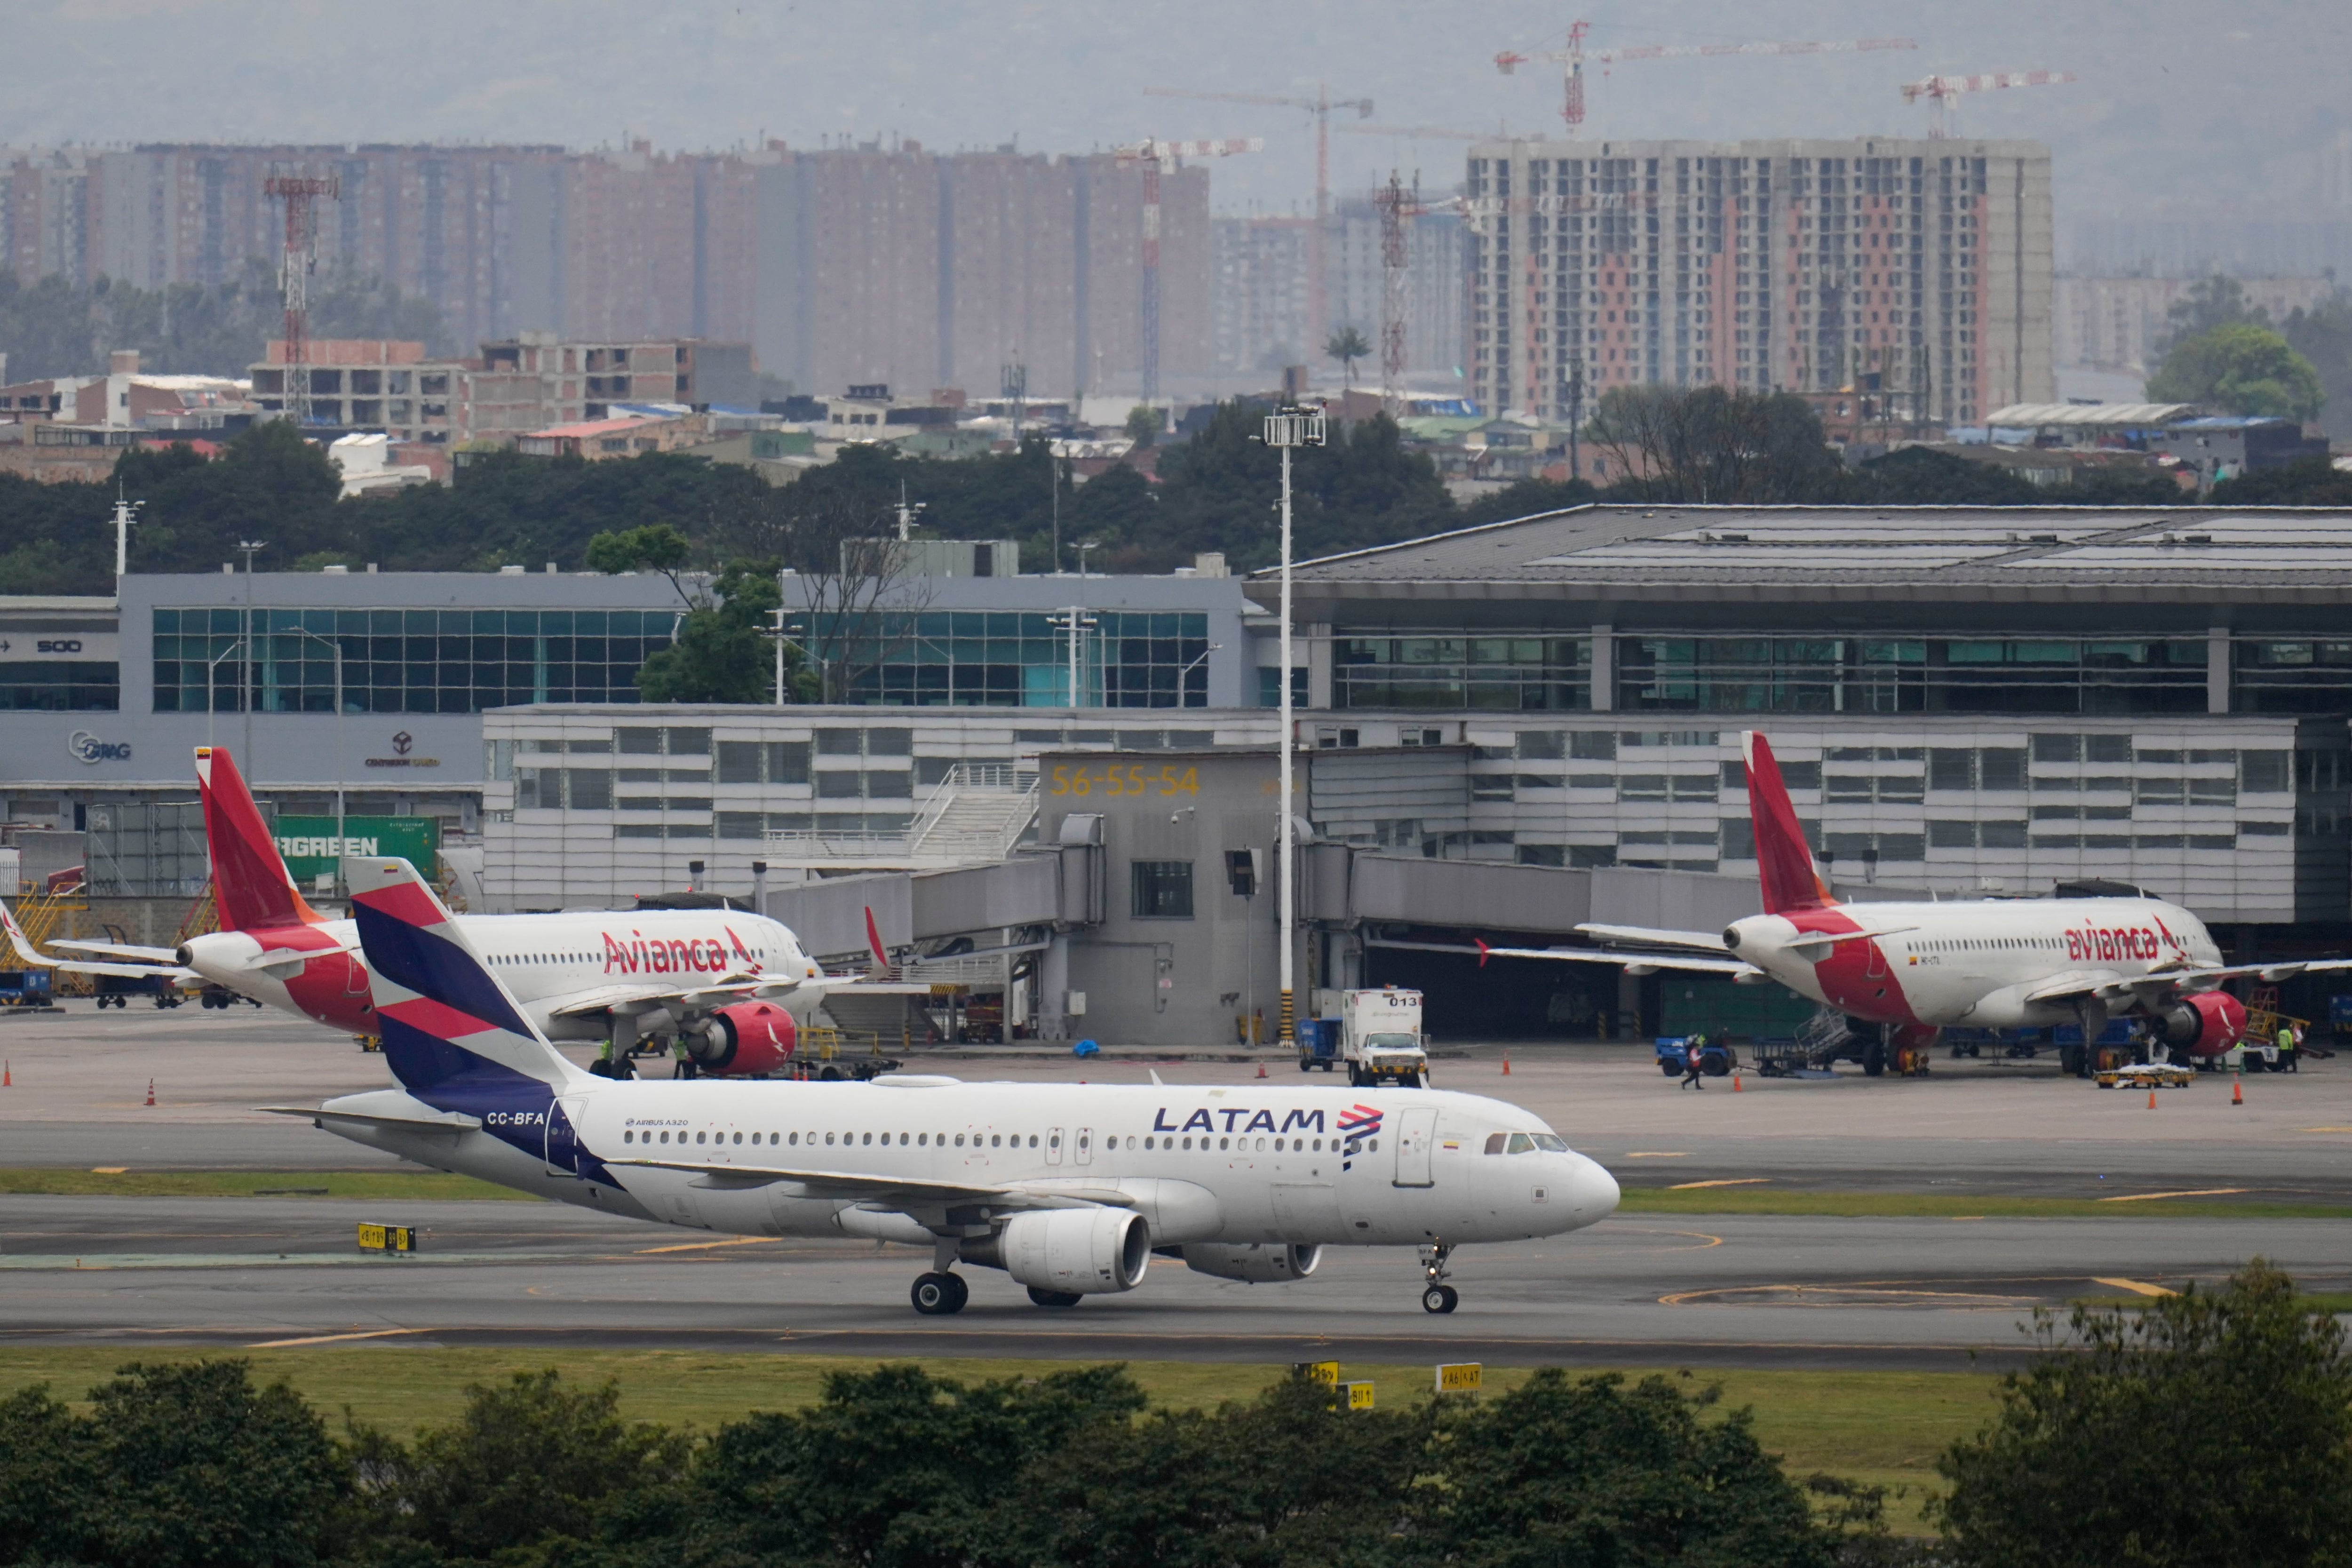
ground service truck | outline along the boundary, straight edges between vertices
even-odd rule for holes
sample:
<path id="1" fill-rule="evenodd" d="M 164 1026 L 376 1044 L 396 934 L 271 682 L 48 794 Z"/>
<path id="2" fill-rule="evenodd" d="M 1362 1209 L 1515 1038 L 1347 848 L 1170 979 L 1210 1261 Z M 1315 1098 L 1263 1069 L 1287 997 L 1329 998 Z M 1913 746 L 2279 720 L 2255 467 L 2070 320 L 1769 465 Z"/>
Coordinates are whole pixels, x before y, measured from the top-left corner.
<path id="1" fill-rule="evenodd" d="M 1350 991 L 1342 994 L 1340 1057 L 1347 1063 L 1350 1082 L 1367 1087 L 1391 1081 L 1404 1087 L 1421 1087 L 1426 1079 L 1427 1061 L 1425 1040 L 1422 1031 L 1423 996 L 1419 991 L 1389 988 Z"/>

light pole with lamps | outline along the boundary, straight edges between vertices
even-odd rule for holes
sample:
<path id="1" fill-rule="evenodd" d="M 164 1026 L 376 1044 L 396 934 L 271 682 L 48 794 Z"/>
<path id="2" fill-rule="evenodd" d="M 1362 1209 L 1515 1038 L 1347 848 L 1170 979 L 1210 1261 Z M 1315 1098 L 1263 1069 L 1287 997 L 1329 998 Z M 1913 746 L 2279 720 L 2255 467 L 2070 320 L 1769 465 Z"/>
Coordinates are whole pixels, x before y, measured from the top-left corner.
<path id="1" fill-rule="evenodd" d="M 246 597 L 242 645 L 246 650 L 246 657 L 241 662 L 241 698 L 244 715 L 243 760 L 249 780 L 257 776 L 253 752 L 251 640 L 253 633 L 254 599 L 254 558 L 258 552 L 268 547 L 268 542 L 239 541 L 237 547 L 245 555 Z"/>
<path id="2" fill-rule="evenodd" d="M 1201 665 L 1213 653 L 1221 650 L 1223 645 L 1212 642 L 1206 645 L 1202 652 L 1186 664 L 1180 671 L 1176 684 L 1177 707 L 1184 707 L 1185 680 L 1192 668 Z"/>
<path id="3" fill-rule="evenodd" d="M 335 794 L 336 837 L 344 837 L 344 826 L 347 772 L 344 742 L 344 655 L 339 640 L 329 638 L 305 628 L 291 628 L 294 635 L 329 647 L 334 658 L 334 707 L 337 719 L 336 734 L 337 777 Z"/>
<path id="4" fill-rule="evenodd" d="M 1265 417 L 1263 441 L 1281 452 L 1280 600 L 1277 866 L 1280 925 L 1279 964 L 1280 984 L 1278 1038 L 1286 1047 L 1294 1044 L 1296 910 L 1294 856 L 1292 644 L 1293 637 L 1292 539 L 1292 450 L 1297 447 L 1324 446 L 1326 421 L 1323 409 L 1290 406 Z"/>
<path id="5" fill-rule="evenodd" d="M 231 645 L 208 661 L 207 668 L 207 746 L 215 744 L 214 715 L 216 710 L 215 675 L 218 665 L 232 657 L 242 655 L 246 639 L 240 637 L 232 640 Z M 247 694 L 240 691 L 240 702 L 245 702 Z M 250 662 L 240 658 L 241 670 Z"/>

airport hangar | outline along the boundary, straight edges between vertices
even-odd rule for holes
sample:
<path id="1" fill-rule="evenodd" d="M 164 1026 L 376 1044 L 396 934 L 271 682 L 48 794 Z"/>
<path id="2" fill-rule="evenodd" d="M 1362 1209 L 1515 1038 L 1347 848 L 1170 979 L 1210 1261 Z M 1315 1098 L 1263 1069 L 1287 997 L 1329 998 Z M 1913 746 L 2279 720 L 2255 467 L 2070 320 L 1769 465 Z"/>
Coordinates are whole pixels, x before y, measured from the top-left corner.
<path id="1" fill-rule="evenodd" d="M 2352 940 L 2347 714 L 2352 711 L 2352 514 L 2328 510 L 1589 506 L 1304 563 L 1299 568 L 1301 992 L 1387 980 L 1427 986 L 1440 1035 L 1713 1028 L 1781 1033 L 1804 1008 L 1777 989 L 1624 977 L 1603 966 L 1490 968 L 1397 944 L 1486 938 L 1562 940 L 1585 919 L 1711 929 L 1755 908 L 1756 874 L 1738 735 L 1769 732 L 1815 845 L 1845 897 L 2043 895 L 2063 882 L 2126 882 L 2186 903 L 2239 960 L 2340 951 Z M 1274 725 L 1265 709 L 1192 707 L 1172 709 L 518 707 L 485 713 L 484 889 L 502 907 L 545 907 L 687 883 L 761 898 L 823 953 L 861 952 L 868 907 L 914 976 L 1003 996 L 1004 1019 L 1045 1037 L 1166 1044 L 1235 1038 L 1237 1016 L 1275 1014 Z M 1256 850 L 1260 878 L 1246 894 L 1232 858 Z M 2315 982 L 2288 1010 L 2327 1016 Z M 1260 573 L 1245 592 L 1270 607 L 1278 585 Z M 874 812 L 877 776 L 898 806 Z"/>

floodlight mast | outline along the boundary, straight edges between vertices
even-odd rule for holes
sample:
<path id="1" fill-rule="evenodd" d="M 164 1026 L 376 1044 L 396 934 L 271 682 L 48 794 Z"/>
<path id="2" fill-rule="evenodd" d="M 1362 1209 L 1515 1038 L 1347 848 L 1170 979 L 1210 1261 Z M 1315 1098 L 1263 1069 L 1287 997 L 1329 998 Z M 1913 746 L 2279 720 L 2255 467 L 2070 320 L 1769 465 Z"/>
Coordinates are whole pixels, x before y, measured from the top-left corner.
<path id="1" fill-rule="evenodd" d="M 1293 519 L 1291 469 L 1293 448 L 1325 445 L 1326 416 L 1320 407 L 1286 406 L 1265 418 L 1263 441 L 1281 453 L 1281 512 L 1278 702 L 1279 718 L 1277 853 L 1280 992 L 1278 1037 L 1285 1046 L 1294 1045 L 1295 949 L 1297 911 L 1294 833 L 1293 598 Z"/>

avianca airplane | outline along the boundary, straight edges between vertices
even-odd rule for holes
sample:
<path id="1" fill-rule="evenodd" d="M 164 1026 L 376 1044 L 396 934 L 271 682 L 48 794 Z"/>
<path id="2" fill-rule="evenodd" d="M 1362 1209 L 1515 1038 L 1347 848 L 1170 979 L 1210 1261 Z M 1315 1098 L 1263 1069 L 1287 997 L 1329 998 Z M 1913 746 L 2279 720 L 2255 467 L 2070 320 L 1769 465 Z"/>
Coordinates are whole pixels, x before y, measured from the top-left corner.
<path id="1" fill-rule="evenodd" d="M 1764 911 L 1734 921 L 1719 934 L 1591 924 L 1576 928 L 1610 949 L 1479 948 L 1482 954 L 1618 963 L 1635 973 L 1674 968 L 1727 974 L 1742 983 L 1776 983 L 1880 1029 L 1887 1046 L 1929 1046 L 1947 1026 L 1994 1029 L 2080 1024 L 2085 1041 L 2096 1039 L 2114 1016 L 2145 1018 L 2153 1041 L 2199 1058 L 2220 1055 L 2236 1042 L 2246 1024 L 2245 1009 L 2220 985 L 2242 975 L 2274 981 L 2307 972 L 2352 968 L 2352 960 L 2229 965 L 2199 918 L 2174 903 L 2144 897 L 1840 904 L 1818 871 L 1766 737 L 1751 731 L 1742 737 Z"/>
<path id="2" fill-rule="evenodd" d="M 676 1034 L 700 1072 L 736 1076 L 777 1070 L 794 1054 L 799 1034 L 827 993 L 856 984 L 856 977 L 825 975 L 784 925 L 765 917 L 724 910 L 459 916 L 485 958 L 543 1033 L 562 1039 L 614 1040 L 614 1049 L 598 1069 L 630 1077 L 627 1049 L 640 1036 Z M 222 930 L 193 938 L 173 950 L 71 940 L 52 942 L 58 949 L 97 954 L 102 962 L 57 962 L 37 954 L 10 916 L 9 937 L 26 961 L 70 971 L 191 977 L 355 1035 L 379 1034 L 370 974 L 352 920 L 330 921 L 310 907 L 295 886 L 265 822 L 225 748 L 199 746 L 194 756 Z"/>
<path id="3" fill-rule="evenodd" d="M 1482 1097 L 1429 1090 L 1383 1091 L 1370 1102 L 1343 1089 L 1245 1084 L 1226 1088 L 962 1082 L 945 1077 L 893 1075 L 869 1082 L 618 1082 L 589 1077 L 558 1054 L 477 942 L 477 928 L 454 919 L 404 860 L 346 859 L 361 948 L 373 974 L 385 1058 L 400 1086 L 305 1107 L 268 1107 L 415 1162 L 604 1212 L 744 1236 L 850 1236 L 928 1247 L 932 1267 L 912 1283 L 918 1312 L 953 1313 L 968 1300 L 958 1262 L 1003 1269 L 1046 1308 L 1137 1287 L 1155 1250 L 1221 1279 L 1275 1282 L 1310 1274 L 1326 1245 L 1421 1247 L 1427 1311 L 1454 1310 L 1447 1260 L 1458 1245 L 1558 1235 L 1595 1224 L 1619 1201 L 1615 1180 L 1522 1109 Z"/>

